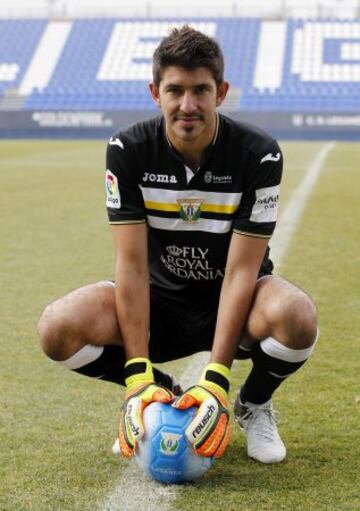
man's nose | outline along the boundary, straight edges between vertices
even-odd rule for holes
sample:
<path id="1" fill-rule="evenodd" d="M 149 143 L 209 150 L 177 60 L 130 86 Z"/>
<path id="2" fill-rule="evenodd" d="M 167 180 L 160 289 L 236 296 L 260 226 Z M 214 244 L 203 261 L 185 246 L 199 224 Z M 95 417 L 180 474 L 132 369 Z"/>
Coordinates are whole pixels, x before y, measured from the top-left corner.
<path id="1" fill-rule="evenodd" d="M 193 113 L 196 109 L 196 104 L 195 97 L 193 93 L 189 91 L 186 91 L 182 97 L 181 105 L 180 107 L 183 112 L 189 114 Z"/>

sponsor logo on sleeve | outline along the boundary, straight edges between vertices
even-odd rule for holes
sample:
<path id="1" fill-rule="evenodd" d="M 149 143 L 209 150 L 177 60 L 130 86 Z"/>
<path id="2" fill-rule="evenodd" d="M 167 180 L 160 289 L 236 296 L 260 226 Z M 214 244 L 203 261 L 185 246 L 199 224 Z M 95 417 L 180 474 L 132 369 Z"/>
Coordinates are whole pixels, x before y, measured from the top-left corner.
<path id="1" fill-rule="evenodd" d="M 117 177 L 109 170 L 107 170 L 105 179 L 106 181 L 105 186 L 106 184 L 106 207 L 120 209 L 121 205 L 120 194 L 119 190 Z"/>
<path id="2" fill-rule="evenodd" d="M 278 184 L 277 186 L 268 187 L 256 190 L 256 200 L 253 206 L 250 221 L 257 223 L 268 222 L 275 222 L 277 217 L 277 213 L 279 198 L 279 190 L 280 188 Z"/>

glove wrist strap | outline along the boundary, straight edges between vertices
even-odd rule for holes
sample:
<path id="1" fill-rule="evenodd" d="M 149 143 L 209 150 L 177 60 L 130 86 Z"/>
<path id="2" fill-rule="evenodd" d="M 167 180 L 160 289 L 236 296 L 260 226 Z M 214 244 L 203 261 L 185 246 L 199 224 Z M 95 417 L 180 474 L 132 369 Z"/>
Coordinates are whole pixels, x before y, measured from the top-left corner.
<path id="1" fill-rule="evenodd" d="M 216 363 L 210 363 L 205 369 L 198 384 L 207 386 L 219 393 L 226 399 L 229 391 L 230 385 L 229 381 L 230 375 L 230 369 L 222 364 Z"/>
<path id="2" fill-rule="evenodd" d="M 147 382 L 153 382 L 154 378 L 152 365 L 149 359 L 141 357 L 137 357 L 128 360 L 125 365 L 124 370 L 125 383 L 127 388 L 130 389 L 140 384 Z"/>

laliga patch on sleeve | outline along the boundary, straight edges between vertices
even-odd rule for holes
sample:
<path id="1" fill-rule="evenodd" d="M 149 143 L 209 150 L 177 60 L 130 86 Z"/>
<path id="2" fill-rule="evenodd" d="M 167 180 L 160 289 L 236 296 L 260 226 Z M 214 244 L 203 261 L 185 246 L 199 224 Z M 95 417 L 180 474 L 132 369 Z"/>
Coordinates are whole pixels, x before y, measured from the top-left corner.
<path id="1" fill-rule="evenodd" d="M 119 190 L 117 177 L 109 170 L 107 170 L 105 178 L 106 198 L 106 207 L 120 209 L 121 205 L 120 193 Z"/>
<path id="2" fill-rule="evenodd" d="M 279 198 L 279 192 L 280 188 L 278 184 L 277 186 L 268 187 L 256 190 L 256 200 L 253 206 L 250 221 L 257 223 L 270 222 L 275 222 L 277 217 L 277 213 Z"/>

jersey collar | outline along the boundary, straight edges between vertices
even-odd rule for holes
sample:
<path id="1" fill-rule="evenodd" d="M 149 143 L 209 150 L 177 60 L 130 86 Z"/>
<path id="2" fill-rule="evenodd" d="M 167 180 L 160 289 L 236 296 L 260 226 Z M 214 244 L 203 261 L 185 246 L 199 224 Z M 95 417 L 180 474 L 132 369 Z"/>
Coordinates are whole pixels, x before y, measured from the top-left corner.
<path id="1" fill-rule="evenodd" d="M 209 146 L 205 149 L 204 156 L 204 162 L 208 159 L 213 152 L 214 148 L 219 137 L 220 129 L 220 117 L 218 112 L 216 112 L 216 124 L 214 136 Z M 168 136 L 166 129 L 166 125 L 164 117 L 162 117 L 163 131 L 166 141 L 168 146 L 175 155 L 184 163 L 181 155 L 176 149 L 171 142 Z"/>

